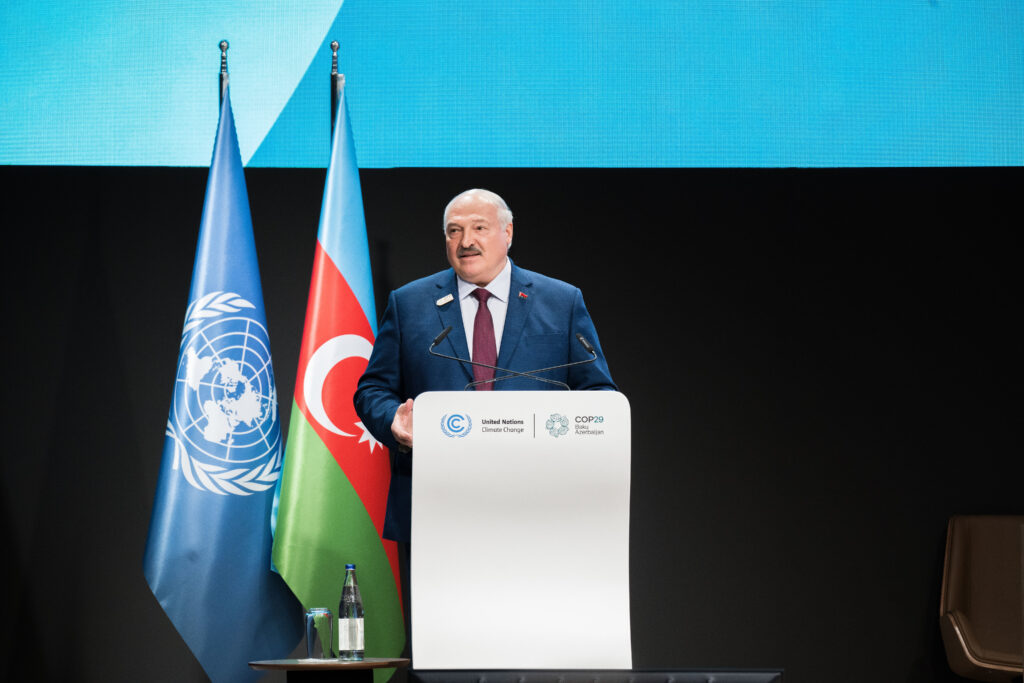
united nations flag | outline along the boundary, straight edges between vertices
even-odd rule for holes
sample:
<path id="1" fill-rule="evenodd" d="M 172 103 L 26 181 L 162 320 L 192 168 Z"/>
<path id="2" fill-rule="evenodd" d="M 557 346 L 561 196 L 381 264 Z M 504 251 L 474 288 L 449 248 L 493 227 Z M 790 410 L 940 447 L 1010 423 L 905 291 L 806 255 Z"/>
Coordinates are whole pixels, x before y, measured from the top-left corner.
<path id="1" fill-rule="evenodd" d="M 144 560 L 144 573 L 152 591 L 213 682 L 254 680 L 260 676 L 246 665 L 249 661 L 287 657 L 301 637 L 301 608 L 279 576 L 271 570 L 270 512 L 282 462 L 280 420 L 248 199 L 229 96 L 224 97 L 206 192 L 189 301 L 182 334 L 162 460 Z"/>

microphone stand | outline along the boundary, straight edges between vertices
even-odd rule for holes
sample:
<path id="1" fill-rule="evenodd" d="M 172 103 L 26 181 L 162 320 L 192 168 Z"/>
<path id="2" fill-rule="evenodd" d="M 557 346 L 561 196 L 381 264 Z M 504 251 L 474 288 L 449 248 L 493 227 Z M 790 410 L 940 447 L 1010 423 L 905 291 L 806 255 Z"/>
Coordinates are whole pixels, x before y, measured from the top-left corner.
<path id="1" fill-rule="evenodd" d="M 439 357 L 508 373 L 502 376 L 484 380 L 471 381 L 464 387 L 464 391 L 481 384 L 494 383 L 498 381 L 515 377 L 522 377 L 557 385 L 567 390 L 571 390 L 568 384 L 559 381 L 537 376 L 537 373 L 594 362 L 598 358 L 593 346 L 578 332 L 575 337 L 592 357 L 588 359 L 524 372 L 519 372 L 503 368 L 439 353 L 433 349 L 451 332 L 452 327 L 448 326 L 434 339 L 428 349 L 428 353 Z"/>
<path id="2" fill-rule="evenodd" d="M 527 376 L 539 380 L 545 381 L 544 378 L 535 376 L 536 374 L 558 369 L 566 368 L 594 362 L 598 359 L 595 349 L 579 332 L 575 336 L 587 352 L 591 354 L 591 358 L 579 361 L 538 369 L 528 371 L 524 373 L 517 373 L 493 378 L 486 380 L 477 380 L 467 384 L 466 389 L 480 384 L 491 383 L 495 383 L 498 381 L 511 378 L 517 375 Z M 571 390 L 566 383 L 559 382 L 557 383 Z"/>

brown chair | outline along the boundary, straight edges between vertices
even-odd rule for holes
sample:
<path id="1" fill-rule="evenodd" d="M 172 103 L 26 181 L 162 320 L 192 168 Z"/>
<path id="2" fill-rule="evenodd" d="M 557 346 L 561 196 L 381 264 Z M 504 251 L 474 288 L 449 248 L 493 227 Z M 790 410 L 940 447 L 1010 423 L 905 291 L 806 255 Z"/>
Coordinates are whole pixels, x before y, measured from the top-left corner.
<path id="1" fill-rule="evenodd" d="M 1022 544 L 1024 516 L 958 515 L 949 519 L 940 607 L 940 626 L 948 662 L 953 672 L 972 680 L 1000 682 L 1021 680 L 1024 640 L 1022 624 L 1023 597 Z"/>

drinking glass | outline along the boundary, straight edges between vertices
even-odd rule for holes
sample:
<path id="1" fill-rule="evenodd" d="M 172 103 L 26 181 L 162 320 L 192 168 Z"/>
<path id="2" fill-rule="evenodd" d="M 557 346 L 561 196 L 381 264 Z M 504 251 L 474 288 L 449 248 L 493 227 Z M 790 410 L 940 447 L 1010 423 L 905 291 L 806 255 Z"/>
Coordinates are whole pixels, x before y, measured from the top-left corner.
<path id="1" fill-rule="evenodd" d="M 333 648 L 333 616 L 330 608 L 311 608 L 305 612 L 306 637 L 307 649 L 307 658 L 314 659 L 335 659 Z"/>

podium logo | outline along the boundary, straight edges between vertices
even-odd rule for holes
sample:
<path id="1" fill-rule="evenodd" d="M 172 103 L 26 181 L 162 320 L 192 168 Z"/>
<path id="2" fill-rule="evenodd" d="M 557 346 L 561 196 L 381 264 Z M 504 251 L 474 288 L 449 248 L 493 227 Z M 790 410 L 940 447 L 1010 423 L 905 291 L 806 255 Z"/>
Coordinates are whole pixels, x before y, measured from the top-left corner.
<path id="1" fill-rule="evenodd" d="M 472 419 L 466 414 L 453 413 L 443 415 L 441 421 L 441 428 L 443 433 L 450 438 L 461 438 L 466 436 L 472 429 Z"/>
<path id="2" fill-rule="evenodd" d="M 557 413 L 550 415 L 545 424 L 545 427 L 551 436 L 556 437 L 569 433 L 569 421 L 567 417 Z"/>

